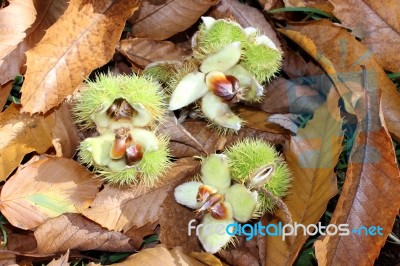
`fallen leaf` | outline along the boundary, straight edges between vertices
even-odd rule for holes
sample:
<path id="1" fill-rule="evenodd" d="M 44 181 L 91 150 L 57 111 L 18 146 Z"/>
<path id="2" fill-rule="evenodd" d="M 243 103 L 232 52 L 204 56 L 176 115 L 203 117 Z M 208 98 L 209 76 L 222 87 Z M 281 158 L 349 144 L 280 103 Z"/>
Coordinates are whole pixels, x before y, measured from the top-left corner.
<path id="1" fill-rule="evenodd" d="M 188 158 L 176 161 L 173 166 L 158 184 L 151 188 L 137 187 L 127 188 L 113 187 L 107 184 L 102 191 L 98 193 L 90 208 L 84 211 L 83 214 L 90 219 L 98 223 L 109 230 L 122 231 L 126 232 L 134 227 L 139 228 L 149 223 L 153 223 L 159 219 L 161 211 L 160 207 L 175 183 L 189 175 L 192 176 L 197 170 L 199 163 L 193 159 Z"/>
<path id="2" fill-rule="evenodd" d="M 44 254 L 51 254 L 63 252 L 67 250 L 76 250 L 80 251 L 85 250 L 98 250 L 112 252 L 131 252 L 135 250 L 135 247 L 130 243 L 130 239 L 126 236 L 119 232 L 106 230 L 99 225 L 78 214 L 65 214 L 47 221 L 36 229 L 34 233 L 37 243 L 37 248 L 33 253 Z"/>
<path id="3" fill-rule="evenodd" d="M 16 264 L 16 255 L 11 253 L 1 253 L 0 256 L 0 265 L 5 266 L 18 266 L 18 264 Z"/>
<path id="4" fill-rule="evenodd" d="M 279 0 L 258 0 L 257 2 L 261 5 L 264 11 L 268 11 L 272 9 L 280 8 L 284 7 L 284 5 L 283 1 Z"/>
<path id="5" fill-rule="evenodd" d="M 255 265 L 253 266 L 261 265 L 258 256 L 258 250 L 256 237 L 248 241 L 247 241 L 243 235 L 239 237 L 236 237 L 235 246 L 230 246 L 225 250 L 223 249 L 217 253 L 223 260 L 232 265 L 240 266 Z"/>
<path id="6" fill-rule="evenodd" d="M 9 96 L 11 91 L 13 87 L 13 81 L 11 81 L 3 85 L 0 85 L 0 113 L 1 111 L 7 102 L 8 96 Z"/>
<path id="7" fill-rule="evenodd" d="M 281 44 L 277 36 L 275 31 L 269 22 L 267 22 L 262 12 L 258 9 L 242 3 L 236 0 L 220 0 L 216 6 L 211 9 L 210 15 L 217 19 L 226 18 L 233 18 L 237 22 L 243 27 L 252 27 L 256 28 L 263 34 L 269 37 L 274 43 L 279 50 L 281 50 Z"/>
<path id="8" fill-rule="evenodd" d="M 164 245 L 157 245 L 156 247 L 152 248 L 145 249 L 136 254 L 132 255 L 122 262 L 113 264 L 111 265 L 118 266 L 145 265 L 148 266 L 157 266 L 161 265 L 166 266 L 177 266 L 175 265 L 184 266 L 203 266 L 207 265 L 190 256 L 186 254 L 182 251 L 181 247 L 177 247 L 169 251 Z"/>
<path id="9" fill-rule="evenodd" d="M 159 238 L 162 244 L 168 248 L 172 248 L 178 246 L 182 246 L 183 251 L 188 253 L 194 251 L 201 252 L 202 248 L 194 230 L 189 232 L 188 227 L 190 221 L 198 218 L 192 210 L 182 205 L 178 204 L 175 200 L 173 189 L 166 198 L 162 205 L 161 213 L 159 221 L 160 227 L 160 231 Z M 192 175 L 183 180 L 178 185 L 187 181 L 192 180 L 195 175 Z M 192 224 L 194 225 L 200 223 L 198 221 Z"/>
<path id="10" fill-rule="evenodd" d="M 356 136 L 351 153 L 345 180 L 339 200 L 330 222 L 335 225 L 348 224 L 351 235 L 327 235 L 315 243 L 316 253 L 319 265 L 372 265 L 380 252 L 392 227 L 400 206 L 400 174 L 392 141 L 385 126 L 380 105 L 380 93 L 375 83 L 368 79 L 368 83 L 360 100 L 356 112 L 358 122 Z M 380 226 L 381 230 L 377 229 L 376 235 L 366 235 L 363 230 L 361 235 L 357 235 L 357 230 L 363 227 L 368 228 L 372 226 Z"/>
<path id="11" fill-rule="evenodd" d="M 0 10 L 0 34 L 1 38 L 0 45 L 0 60 L 8 54 L 23 40 L 26 35 L 25 31 L 34 23 L 36 15 L 35 5 L 35 1 L 31 0 L 26 1 L 14 0 L 8 0 L 8 6 Z"/>
<path id="12" fill-rule="evenodd" d="M 11 51 L 7 55 L 3 57 L 0 56 L 0 73 L 3 73 L 0 77 L 0 85 L 14 79 L 17 74 L 24 74 L 26 68 L 22 66 L 26 63 L 26 57 L 25 52 L 31 48 L 40 41 L 40 40 L 45 34 L 45 30 L 49 28 L 64 12 L 68 5 L 68 1 L 60 0 L 31 0 L 34 4 L 34 8 L 37 11 L 30 10 L 31 13 L 37 13 L 34 22 L 25 32 L 25 38 Z M 17 14 L 13 19 L 18 20 L 17 25 L 23 17 L 23 14 Z M 15 1 L 18 2 L 30 2 L 28 1 Z"/>
<path id="13" fill-rule="evenodd" d="M 181 60 L 191 54 L 191 48 L 168 41 L 160 41 L 142 38 L 131 38 L 127 39 L 121 40 L 117 49 L 120 52 L 128 58 L 132 64 L 141 69 L 143 69 L 149 64 L 157 61 L 174 60 Z"/>
<path id="14" fill-rule="evenodd" d="M 77 129 L 72 120 L 68 104 L 64 104 L 46 116 L 36 116 L 30 117 L 29 115 L 20 113 L 20 108 L 15 105 L 11 105 L 4 112 L 0 114 L 0 180 L 6 179 L 11 172 L 20 164 L 24 156 L 28 153 L 34 151 L 40 154 L 45 152 L 50 148 L 54 146 L 58 157 L 71 157 L 75 154 L 77 145 L 79 144 L 79 137 Z"/>
<path id="15" fill-rule="evenodd" d="M 52 111 L 48 117 L 53 116 L 53 118 L 49 120 L 49 126 L 51 129 L 52 139 L 52 143 L 56 151 L 56 156 L 61 157 L 72 158 L 75 154 L 80 141 L 79 133 L 75 123 L 72 118 L 71 113 L 71 105 L 67 103 L 62 103 L 53 113 Z"/>
<path id="16" fill-rule="evenodd" d="M 218 258 L 213 255 L 209 253 L 203 252 L 190 252 L 190 256 L 194 258 L 207 265 L 212 266 L 226 266 L 226 264 L 222 263 Z"/>
<path id="17" fill-rule="evenodd" d="M 389 131 L 396 140 L 400 140 L 400 107 L 400 96 L 395 86 L 365 46 L 357 41 L 354 37 L 344 29 L 335 25 L 327 20 L 319 20 L 306 23 L 298 24 L 290 26 L 287 30 L 279 30 L 299 45 L 316 60 L 318 61 L 335 84 L 345 102 L 350 103 L 349 97 L 352 97 L 354 92 L 351 86 L 346 85 L 346 81 L 350 79 L 355 75 L 359 75 L 360 71 L 360 64 L 365 65 L 369 73 L 373 74 L 378 87 L 382 92 L 382 107 L 385 120 Z"/>
<path id="18" fill-rule="evenodd" d="M 306 85 L 298 85 L 292 81 L 282 78 L 276 78 L 264 88 L 264 94 L 265 96 L 262 102 L 251 105 L 258 108 L 265 112 L 273 114 L 278 113 L 285 113 L 300 114 L 302 113 L 311 114 L 326 100 L 317 91 Z"/>
<path id="19" fill-rule="evenodd" d="M 49 266 L 69 266 L 70 264 L 69 262 L 68 264 L 69 256 L 69 252 L 70 254 L 69 250 L 64 254 L 66 255 L 62 255 L 59 259 L 54 259 L 48 264 L 46 265 Z"/>
<path id="20" fill-rule="evenodd" d="M 47 125 L 46 120 L 42 117 L 31 117 L 19 113 L 19 108 L 12 104 L 6 111 L 0 114 L 0 121 L 2 121 L 0 131 L 0 159 L 1 171 L 0 176 L 2 180 L 6 179 L 11 172 L 19 165 L 25 155 L 31 151 L 35 151 L 39 153 L 43 153 L 52 146 L 51 142 L 52 138 L 50 130 Z"/>
<path id="21" fill-rule="evenodd" d="M 288 165 L 292 172 L 293 179 L 288 192 L 284 200 L 291 214 L 293 222 L 307 226 L 318 222 L 325 211 L 329 200 L 337 194 L 337 186 L 336 177 L 334 173 L 334 168 L 337 164 L 339 155 L 342 149 L 342 120 L 339 116 L 338 97 L 333 89 L 331 93 L 328 97 L 328 102 L 317 109 L 314 114 L 313 119 L 309 121 L 306 127 L 298 130 L 297 135 L 292 137 L 288 146 L 284 153 Z M 300 229 L 296 236 L 288 237 L 283 241 L 281 236 L 273 237 L 270 236 L 265 238 L 266 246 L 266 265 L 292 265 L 297 257 L 298 253 L 308 237 Z M 277 224 L 278 221 L 285 222 L 285 214 L 279 209 L 275 214 L 271 222 Z"/>
<path id="22" fill-rule="evenodd" d="M 268 237 L 263 237 L 265 236 L 258 235 L 257 238 L 258 256 L 261 263 L 261 265 L 265 265 L 265 262 L 268 255 L 267 254 L 267 243 Z M 267 226 L 271 217 L 271 215 L 270 214 L 262 216 L 259 221 L 263 226 Z"/>
<path id="23" fill-rule="evenodd" d="M 131 75 L 133 71 L 129 63 L 122 61 L 115 64 L 113 70 L 112 68 L 111 73 L 117 75 L 121 74 L 126 75 Z M 135 72 L 139 72 L 139 69 L 136 69 Z"/>
<path id="24" fill-rule="evenodd" d="M 287 134 L 287 131 L 283 128 L 276 124 L 269 122 L 268 119 L 271 115 L 271 114 L 256 109 L 251 107 L 241 107 L 241 106 L 237 108 L 237 113 L 239 117 L 245 121 L 245 124 L 246 128 L 250 128 L 258 130 L 262 132 L 265 132 L 277 134 Z"/>
<path id="25" fill-rule="evenodd" d="M 362 43 L 370 49 L 375 54 L 380 65 L 385 69 L 394 72 L 400 72 L 400 56 L 397 49 L 400 45 L 400 6 L 396 0 L 377 2 L 369 0 L 352 0 L 348 1 L 336 0 L 328 0 L 334 7 L 333 14 L 340 19 L 342 25 L 351 29 L 353 34 L 360 38 Z"/>
<path id="26" fill-rule="evenodd" d="M 27 70 L 22 88 L 22 96 L 21 100 L 23 107 L 22 111 L 31 113 L 46 112 L 61 103 L 64 98 L 72 93 L 87 75 L 96 68 L 105 64 L 111 59 L 125 24 L 125 20 L 138 8 L 138 1 L 123 0 L 119 1 L 101 0 L 97 1 L 81 0 L 72 0 L 63 16 L 49 28 L 41 41 L 33 48 L 27 52 Z"/>
<path id="27" fill-rule="evenodd" d="M 37 245 L 36 238 L 35 240 L 34 233 L 31 231 L 23 231 L 19 233 L 15 232 L 17 230 L 14 230 L 8 233 L 8 235 L 7 250 L 14 251 L 16 251 L 20 253 L 31 253 L 36 249 Z"/>
<path id="28" fill-rule="evenodd" d="M 136 37 L 153 39 L 154 40 L 163 40 L 187 29 L 191 26 L 212 6 L 218 1 L 216 0 L 160 0 L 156 1 L 152 0 L 146 0 L 148 1 L 143 1 L 139 11 L 127 20 L 132 24 L 132 32 Z"/>
<path id="29" fill-rule="evenodd" d="M 49 219 L 68 212 L 76 213 L 88 208 L 95 196 L 101 183 L 99 179 L 93 178 L 94 175 L 78 163 L 70 159 L 60 158 L 47 158 L 32 163 L 22 168 L 7 181 L 2 189 L 0 197 L 0 208 L 2 213 L 11 224 L 22 229 L 32 229 L 42 224 Z"/>
<path id="30" fill-rule="evenodd" d="M 311 85 L 309 86 L 315 90 L 325 98 L 327 96 L 334 84 L 330 78 L 319 64 L 313 60 L 311 60 L 311 61 L 307 63 L 307 71 L 306 76 L 304 81 Z M 303 78 L 299 78 L 300 81 Z"/>
<path id="31" fill-rule="evenodd" d="M 129 230 L 123 233 L 132 240 L 129 242 L 135 247 L 140 248 L 143 243 L 145 237 L 153 234 L 157 233 L 156 230 L 158 225 L 158 221 L 153 222 L 155 223 L 148 223 L 138 228 L 133 227 Z"/>
<path id="32" fill-rule="evenodd" d="M 299 115 L 288 113 L 290 114 L 277 114 L 271 115 L 268 119 L 269 122 L 277 124 L 284 128 L 288 129 L 289 130 L 293 133 L 297 133 L 298 127 L 295 123 L 296 119 L 300 116 Z"/>
<path id="33" fill-rule="evenodd" d="M 293 79 L 306 76 L 307 71 L 307 64 L 302 56 L 301 56 L 293 50 L 286 45 L 282 45 L 283 53 L 282 70 L 287 74 L 289 78 Z"/>
<path id="34" fill-rule="evenodd" d="M 314 8 L 319 9 L 328 13 L 332 13 L 333 8 L 332 4 L 325 0 L 283 0 L 285 4 L 285 7 L 310 7 Z"/>
<path id="35" fill-rule="evenodd" d="M 208 126 L 207 122 L 195 120 L 188 120 L 182 123 L 182 125 L 197 141 L 208 155 L 222 150 L 227 146 L 237 141 L 246 137 L 251 138 L 259 138 L 270 142 L 273 144 L 281 144 L 285 142 L 288 135 L 272 133 L 244 127 L 236 134 L 221 135 L 215 130 L 209 127 Z M 191 145 L 181 142 L 181 136 L 178 136 L 177 141 L 175 138 L 176 135 L 171 135 L 170 149 L 173 156 L 180 158 L 203 155 L 202 153 Z"/>
<path id="36" fill-rule="evenodd" d="M 173 112 L 169 112 L 164 119 L 160 124 L 157 129 L 159 133 L 168 136 L 170 140 L 187 146 L 191 147 L 201 153 L 207 154 L 207 151 L 204 149 L 202 144 L 198 142 L 198 140 L 188 131 L 185 128 L 177 119 Z M 172 150 L 172 155 L 179 158 L 183 157 L 178 157 Z"/>

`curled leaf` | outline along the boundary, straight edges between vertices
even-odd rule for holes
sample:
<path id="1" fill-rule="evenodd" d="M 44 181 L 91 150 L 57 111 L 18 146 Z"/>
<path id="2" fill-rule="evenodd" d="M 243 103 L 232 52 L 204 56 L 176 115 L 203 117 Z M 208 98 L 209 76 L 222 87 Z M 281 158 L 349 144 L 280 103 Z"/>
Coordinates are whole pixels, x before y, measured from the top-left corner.
<path id="1" fill-rule="evenodd" d="M 0 129 L 0 180 L 4 180 L 21 162 L 24 156 L 28 153 L 34 151 L 40 154 L 46 152 L 49 148 L 54 147 L 59 157 L 71 157 L 75 154 L 79 139 L 78 132 L 71 118 L 70 111 L 68 105 L 64 104 L 58 109 L 53 111 L 45 117 L 41 116 L 30 117 L 29 115 L 19 113 L 20 108 L 12 104 L 5 112 L 0 114 Z"/>

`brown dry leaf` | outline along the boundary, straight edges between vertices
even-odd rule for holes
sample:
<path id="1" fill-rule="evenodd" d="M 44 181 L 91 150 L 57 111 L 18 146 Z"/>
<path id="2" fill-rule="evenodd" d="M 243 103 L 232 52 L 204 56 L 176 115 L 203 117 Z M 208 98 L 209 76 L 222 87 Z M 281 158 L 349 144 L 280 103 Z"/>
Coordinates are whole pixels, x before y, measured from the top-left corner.
<path id="1" fill-rule="evenodd" d="M 284 7 L 284 4 L 282 0 L 257 0 L 257 1 L 262 7 L 264 11 L 268 11 L 272 9 L 280 8 Z"/>
<path id="2" fill-rule="evenodd" d="M 86 210 L 83 214 L 90 219 L 111 230 L 122 231 L 126 232 L 133 227 L 139 228 L 149 223 L 153 223 L 159 219 L 161 211 L 160 207 L 176 182 L 188 176 L 193 176 L 198 169 L 199 162 L 191 158 L 187 158 L 176 161 L 173 166 L 157 185 L 152 188 L 137 187 L 127 188 L 113 187 L 107 184 L 102 191 L 98 193 L 90 208 Z"/>
<path id="3" fill-rule="evenodd" d="M 8 54 L 24 39 L 26 35 L 25 31 L 34 23 L 36 16 L 35 1 L 31 0 L 8 0 L 8 6 L 0 10 L 0 37 L 1 35 L 0 44 L 0 60 L 4 58 Z"/>
<path id="4" fill-rule="evenodd" d="M 70 264 L 69 262 L 68 264 L 69 257 L 69 253 L 70 253 L 68 249 L 67 252 L 58 259 L 55 259 L 55 258 L 48 264 L 46 265 L 49 266 L 69 266 Z"/>
<path id="5" fill-rule="evenodd" d="M 284 200 L 292 216 L 293 221 L 306 226 L 310 224 L 316 224 L 319 220 L 325 211 L 329 200 L 337 194 L 337 186 L 334 168 L 337 164 L 339 155 L 342 149 L 342 120 L 339 116 L 338 97 L 333 89 L 326 103 L 315 111 L 313 119 L 309 121 L 306 127 L 298 130 L 296 136 L 292 137 L 289 145 L 284 154 L 287 162 L 292 172 L 293 179 L 289 190 Z M 299 231 L 296 236 L 287 237 L 283 242 L 282 237 L 269 237 L 265 238 L 266 246 L 266 265 L 292 265 L 297 257 L 298 253 L 308 237 Z M 271 222 L 278 224 L 279 221 L 285 221 L 285 216 L 280 209 Z"/>
<path id="6" fill-rule="evenodd" d="M 161 242 L 168 248 L 172 248 L 178 246 L 182 246 L 183 251 L 188 253 L 194 251 L 202 251 L 201 245 L 194 231 L 193 230 L 189 236 L 188 229 L 188 225 L 191 220 L 198 218 L 194 212 L 190 209 L 184 206 L 177 203 L 174 196 L 173 190 L 172 190 L 166 198 L 162 206 L 162 210 L 159 221 L 160 227 L 160 231 L 159 238 Z M 178 185 L 185 182 L 193 179 L 194 175 L 182 180 Z"/>
<path id="7" fill-rule="evenodd" d="M 175 265 L 184 266 L 204 266 L 209 265 L 203 263 L 196 259 L 188 255 L 183 252 L 181 247 L 176 247 L 172 250 L 168 250 L 164 245 L 157 245 L 156 247 L 152 248 L 145 249 L 136 254 L 132 255 L 122 262 L 113 264 L 111 265 L 118 266 L 130 266 L 135 265 L 158 266 L 177 266 Z"/>
<path id="8" fill-rule="evenodd" d="M 2 213 L 11 224 L 22 229 L 32 229 L 42 224 L 47 220 L 65 213 L 73 213 L 80 212 L 88 208 L 95 196 L 101 183 L 99 179 L 93 178 L 94 175 L 78 163 L 70 159 L 60 158 L 47 158 L 32 163 L 18 170 L 5 184 L 2 189 L 0 197 L 0 208 Z"/>
<path id="9" fill-rule="evenodd" d="M 16 231 L 13 227 L 13 231 L 9 232 L 8 235 L 7 250 L 20 252 L 21 253 L 31 253 L 36 249 L 37 245 L 36 240 L 32 231 L 23 231 L 19 233 L 15 232 Z"/>
<path id="10" fill-rule="evenodd" d="M 250 265 L 254 266 L 261 265 L 259 259 L 258 255 L 259 253 L 257 245 L 257 238 L 252 238 L 251 240 L 247 241 L 244 236 L 240 236 L 235 238 L 235 246 L 231 245 L 226 249 L 222 249 L 218 254 L 222 259 L 231 265 L 240 266 L 246 266 Z"/>
<path id="11" fill-rule="evenodd" d="M 207 265 L 212 266 L 226 266 L 226 264 L 222 262 L 216 257 L 213 255 L 209 253 L 203 252 L 190 252 L 190 256 L 194 258 Z"/>
<path id="12" fill-rule="evenodd" d="M 317 256 L 319 265 L 372 265 L 379 254 L 382 247 L 385 243 L 387 236 L 391 231 L 400 206 L 400 174 L 392 141 L 384 124 L 380 106 L 380 94 L 376 84 L 368 80 L 369 85 L 365 87 L 364 94 L 360 100 L 356 112 L 358 122 L 356 136 L 349 161 L 345 182 L 335 210 L 330 223 L 338 225 L 343 224 L 349 224 L 350 235 L 344 237 L 337 234 L 330 236 L 328 235 L 315 243 Z M 373 235 L 366 236 L 364 232 L 358 235 L 352 231 L 363 226 L 368 227 L 373 226 L 381 226 L 381 236 L 378 231 Z"/>
<path id="13" fill-rule="evenodd" d="M 52 143 L 56 151 L 56 157 L 62 157 L 71 158 L 75 155 L 78 146 L 80 142 L 80 138 L 78 130 L 74 121 L 71 115 L 71 105 L 68 103 L 62 103 L 59 107 L 49 114 L 46 118 L 52 116 L 54 117 L 49 121 L 49 126 L 51 129 L 52 139 Z"/>
<path id="14" fill-rule="evenodd" d="M 9 96 L 11 91 L 13 87 L 13 81 L 11 81 L 3 85 L 0 85 L 0 113 L 1 111 L 7 102 L 8 96 Z"/>
<path id="15" fill-rule="evenodd" d="M 301 56 L 293 50 L 286 45 L 282 45 L 283 53 L 282 70 L 287 74 L 289 78 L 293 79 L 306 76 L 307 71 L 307 64 L 302 56 Z"/>
<path id="16" fill-rule="evenodd" d="M 109 231 L 103 228 L 99 225 L 78 214 L 65 214 L 47 221 L 36 229 L 34 233 L 37 243 L 37 248 L 33 253 L 44 254 L 50 254 L 64 252 L 70 249 L 79 251 L 86 250 L 97 250 L 113 252 L 130 252 L 135 250 L 135 247 L 130 243 L 130 239 L 126 236 L 119 232 Z"/>
<path id="17" fill-rule="evenodd" d="M 0 265 L 3 266 L 18 266 L 18 264 L 16 264 L 16 255 L 11 253 L 0 253 Z"/>
<path id="18" fill-rule="evenodd" d="M 138 12 L 133 15 L 133 16 L 127 20 L 132 24 L 132 32 L 136 37 L 153 39 L 154 40 L 164 40 L 174 35 L 187 29 L 191 26 L 212 6 L 218 1 L 216 0 L 147 0 L 142 2 L 141 6 Z"/>
<path id="19" fill-rule="evenodd" d="M 196 138 L 192 136 L 190 132 L 186 130 L 186 128 L 180 123 L 176 117 L 173 112 L 169 112 L 166 117 L 158 127 L 158 132 L 165 135 L 169 137 L 171 141 L 185 145 L 186 145 L 196 150 L 200 153 L 203 153 L 203 155 L 207 155 L 207 151 L 204 149 L 202 144 L 198 142 Z M 178 157 L 173 151 L 172 152 L 172 156 Z M 190 157 L 188 156 L 183 156 L 178 158 L 186 157 Z"/>
<path id="20" fill-rule="evenodd" d="M 20 164 L 24 156 L 28 153 L 34 151 L 40 154 L 46 152 L 51 146 L 56 149 L 57 156 L 61 157 L 72 157 L 75 153 L 80 140 L 77 129 L 72 120 L 70 112 L 70 107 L 66 104 L 62 104 L 59 108 L 53 111 L 49 114 L 45 116 L 35 116 L 31 117 L 28 115 L 20 113 L 20 108 L 15 105 L 8 107 L 4 112 L 0 114 L 0 180 L 6 179 L 11 172 Z"/>
<path id="21" fill-rule="evenodd" d="M 33 48 L 27 52 L 27 63 L 28 69 L 25 76 L 25 81 L 22 87 L 22 96 L 21 100 L 23 107 L 22 111 L 31 113 L 46 112 L 61 103 L 64 98 L 72 93 L 87 75 L 94 69 L 103 65 L 111 59 L 127 18 L 138 8 L 138 1 L 124 0 L 119 1 L 101 0 L 96 1 L 82 0 L 72 0 L 64 14 L 54 25 L 49 28 L 41 41 Z"/>
<path id="22" fill-rule="evenodd" d="M 274 123 L 269 122 L 268 119 L 271 115 L 271 114 L 264 112 L 252 107 L 247 107 L 241 106 L 237 108 L 237 113 L 241 119 L 245 120 L 245 124 L 246 128 L 250 128 L 258 130 L 262 132 L 265 132 L 277 134 L 283 134 L 281 135 L 288 134 L 288 133 L 285 129 L 278 125 Z"/>
<path id="23" fill-rule="evenodd" d="M 158 61 L 173 60 L 180 60 L 190 55 L 191 53 L 190 47 L 186 47 L 181 44 L 176 44 L 172 42 L 168 41 L 160 41 L 142 38 L 132 38 L 128 39 L 121 40 L 117 49 L 120 52 L 128 58 L 133 65 L 143 70 L 148 64 Z"/>
<path id="24" fill-rule="evenodd" d="M 25 52 L 34 46 L 44 36 L 45 32 L 65 11 L 68 5 L 68 1 L 60 0 L 33 0 L 35 10 L 30 11 L 37 13 L 33 24 L 25 32 L 25 38 L 9 53 L 4 57 L 0 57 L 0 73 L 3 73 L 0 77 L 0 85 L 13 79 L 18 74 L 25 74 L 25 68 L 23 66 L 26 62 Z M 18 14 L 14 17 L 19 21 L 24 17 Z M 20 2 L 30 2 L 28 1 L 17 1 Z"/>
<path id="25" fill-rule="evenodd" d="M 287 114 L 277 114 L 271 115 L 268 119 L 269 122 L 274 123 L 281 126 L 282 127 L 289 130 L 294 133 L 296 133 L 298 129 L 298 127 L 296 123 L 293 121 L 296 121 L 298 119 L 299 115 L 289 113 Z"/>
<path id="26" fill-rule="evenodd" d="M 267 22 L 262 12 L 258 9 L 242 3 L 236 0 L 220 0 L 218 4 L 214 7 L 210 13 L 210 15 L 218 19 L 223 18 L 232 18 L 239 23 L 242 27 L 253 27 L 258 29 L 262 33 L 268 36 L 275 44 L 280 51 L 281 49 L 281 44 L 277 37 L 276 33 L 271 24 Z"/>
<path id="27" fill-rule="evenodd" d="M 396 140 L 400 140 L 400 102 L 400 95 L 395 87 L 381 67 L 363 44 L 359 43 L 353 36 L 344 29 L 335 25 L 327 20 L 319 20 L 306 23 L 296 24 L 289 27 L 288 30 L 279 30 L 299 45 L 315 59 L 318 61 L 335 84 L 345 102 L 350 103 L 351 98 L 355 92 L 352 87 L 347 85 L 346 81 L 353 76 L 360 76 L 360 64 L 365 65 L 367 69 L 374 77 L 379 89 L 382 90 L 382 107 L 385 120 L 389 131 Z"/>
<path id="28" fill-rule="evenodd" d="M 255 129 L 244 127 L 236 134 L 221 135 L 215 130 L 207 126 L 207 122 L 195 120 L 187 120 L 181 124 L 200 144 L 205 152 L 209 154 L 215 153 L 217 151 L 222 151 L 227 146 L 245 137 L 250 138 L 257 138 L 266 140 L 274 144 L 283 144 L 287 139 L 287 135 L 260 131 Z M 180 135 L 176 141 L 175 139 L 175 135 L 171 135 L 170 149 L 173 156 L 180 158 L 203 155 L 199 150 L 193 148 L 193 145 L 188 145 L 182 142 Z"/>
<path id="29" fill-rule="evenodd" d="M 304 113 L 311 114 L 326 100 L 320 94 L 309 86 L 303 85 L 298 85 L 292 81 L 282 78 L 276 78 L 264 88 L 265 96 L 262 102 L 251 105 L 258 108 L 265 112 L 274 114 L 277 113 L 288 113 L 297 114 Z"/>
<path id="30" fill-rule="evenodd" d="M 136 247 L 140 248 L 143 243 L 145 237 L 153 234 L 157 232 L 156 229 L 157 229 L 158 221 L 157 221 L 153 223 L 148 223 L 143 226 L 139 228 L 132 228 L 126 232 L 124 232 L 124 236 L 125 235 L 131 239 L 130 243 L 135 247 Z"/>
<path id="31" fill-rule="evenodd" d="M 284 4 L 285 2 L 285 7 L 311 7 L 319 9 L 328 13 L 332 13 L 333 8 L 332 4 L 325 0 L 283 0 Z"/>
<path id="32" fill-rule="evenodd" d="M 333 14 L 340 19 L 341 23 L 352 30 L 352 33 L 360 38 L 362 43 L 368 47 L 376 56 L 379 63 L 384 69 L 394 72 L 400 72 L 400 55 L 398 51 L 400 44 L 400 6 L 397 0 L 380 1 L 366 0 L 328 0 L 334 7 Z"/>

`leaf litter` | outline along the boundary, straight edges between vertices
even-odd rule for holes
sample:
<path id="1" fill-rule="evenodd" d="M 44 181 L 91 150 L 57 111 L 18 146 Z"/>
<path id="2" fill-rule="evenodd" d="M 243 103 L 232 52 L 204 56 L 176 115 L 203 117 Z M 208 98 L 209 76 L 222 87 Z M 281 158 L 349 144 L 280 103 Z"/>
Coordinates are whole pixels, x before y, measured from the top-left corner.
<path id="1" fill-rule="evenodd" d="M 72 0 L 68 5 L 55 1 L 32 1 L 16 9 L 17 1 L 11 1 L 0 12 L 15 11 L 24 23 L 10 23 L 7 38 L 0 38 L 1 104 L 6 106 L 10 87 L 7 83 L 18 74 L 26 74 L 22 90 L 22 107 L 12 104 L 0 114 L 0 152 L 1 178 L 4 182 L 0 196 L 1 213 L 7 220 L 8 247 L 12 255 L 0 257 L 0 263 L 8 261 L 19 262 L 18 252 L 32 255 L 31 261 L 41 254 L 63 254 L 48 265 L 68 265 L 72 258 L 70 251 L 77 252 L 92 250 L 136 253 L 116 265 L 144 264 L 149 265 L 205 265 L 279 265 L 296 263 L 309 236 L 299 234 L 283 241 L 276 237 L 257 237 L 250 241 L 238 238 L 235 245 L 214 255 L 203 252 L 196 236 L 187 236 L 187 223 L 197 217 L 191 210 L 176 203 L 173 194 L 174 187 L 198 175 L 200 161 L 194 158 L 221 152 L 237 141 L 246 138 L 256 138 L 266 140 L 275 145 L 289 165 L 293 178 L 289 192 L 284 199 L 294 221 L 306 225 L 319 223 L 328 210 L 334 212 L 330 224 L 348 223 L 352 227 L 375 225 L 378 221 L 384 232 L 382 236 L 325 236 L 315 241 L 315 254 L 321 266 L 339 263 L 370 264 L 377 258 L 393 226 L 399 206 L 399 170 L 392 141 L 399 141 L 398 105 L 399 93 L 384 71 L 398 72 L 399 66 L 395 50 L 398 34 L 397 17 L 389 15 L 400 7 L 393 0 L 379 6 L 367 0 L 340 1 L 332 0 L 328 3 L 295 1 L 256 1 L 262 7 L 318 8 L 337 17 L 351 32 L 327 20 L 320 20 L 317 14 L 304 13 L 290 14 L 284 12 L 268 14 L 261 9 L 235 0 L 201 1 L 189 5 L 184 0 L 123 2 Z M 175 164 L 155 187 L 150 189 L 135 187 L 122 188 L 105 184 L 77 162 L 74 156 L 81 137 L 95 134 L 78 130 L 71 117 L 69 98 L 93 70 L 103 67 L 116 53 L 120 64 L 108 64 L 102 71 L 122 72 L 112 65 L 140 74 L 148 64 L 159 61 L 181 60 L 191 55 L 190 40 L 198 25 L 199 18 L 205 15 L 220 18 L 232 18 L 244 27 L 255 27 L 268 36 L 284 54 L 282 70 L 269 84 L 263 84 L 266 95 L 261 102 L 236 108 L 239 115 L 249 122 L 236 134 L 222 135 L 191 110 L 172 113 L 156 129 L 170 139 L 169 149 Z M 335 168 L 342 149 L 343 125 L 352 121 L 350 117 L 357 117 L 357 130 L 343 187 L 338 186 Z M 278 208 L 275 213 L 261 218 L 262 224 L 267 225 L 285 221 L 283 212 Z M 161 245 L 144 249 L 141 241 L 149 235 L 158 233 Z M 24 234 L 36 239 L 36 244 L 20 245 Z M 340 195 L 336 208 L 329 205 L 332 197 L 337 196 L 339 188 Z M 295 121 L 306 115 L 312 115 L 311 119 L 300 125 Z M 35 154 L 52 156 L 42 157 L 25 164 Z M 373 31 L 377 26 L 388 31 Z"/>

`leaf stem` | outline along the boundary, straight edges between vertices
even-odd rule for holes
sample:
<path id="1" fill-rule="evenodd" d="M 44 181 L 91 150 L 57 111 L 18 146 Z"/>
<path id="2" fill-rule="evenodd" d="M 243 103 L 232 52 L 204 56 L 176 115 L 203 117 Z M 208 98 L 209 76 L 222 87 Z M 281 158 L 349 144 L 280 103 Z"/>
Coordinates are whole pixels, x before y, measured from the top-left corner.
<path id="1" fill-rule="evenodd" d="M 287 206 L 283 201 L 282 199 L 274 195 L 269 191 L 266 189 L 262 187 L 261 187 L 257 189 L 260 193 L 261 192 L 267 197 L 271 198 L 275 205 L 279 207 L 284 213 L 286 218 L 286 222 L 287 224 L 291 224 L 292 222 L 292 218 L 289 210 Z"/>

